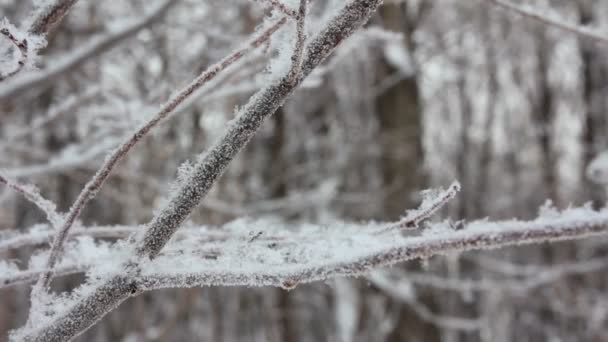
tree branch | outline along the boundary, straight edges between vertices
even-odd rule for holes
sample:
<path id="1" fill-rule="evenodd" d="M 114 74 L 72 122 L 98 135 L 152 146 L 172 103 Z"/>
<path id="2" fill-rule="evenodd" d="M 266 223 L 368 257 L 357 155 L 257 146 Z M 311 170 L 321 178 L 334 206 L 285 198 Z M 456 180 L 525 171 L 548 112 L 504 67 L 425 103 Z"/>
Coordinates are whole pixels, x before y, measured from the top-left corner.
<path id="1" fill-rule="evenodd" d="M 234 63 L 269 39 L 272 34 L 285 24 L 287 18 L 283 18 L 264 30 L 245 47 L 237 50 L 227 56 L 219 62 L 211 66 L 162 106 L 161 110 L 139 128 L 119 147 L 106 158 L 104 163 L 99 170 L 83 189 L 67 214 L 65 221 L 55 238 L 52 246 L 47 265 L 47 271 L 40 280 L 38 287 L 47 289 L 52 278 L 52 270 L 61 252 L 63 244 L 66 239 L 71 228 L 86 205 L 101 188 L 110 175 L 113 169 L 140 140 L 145 136 L 156 126 L 174 112 L 176 108 L 195 92 L 206 84 L 221 72 Z"/>
<path id="2" fill-rule="evenodd" d="M 270 7 L 278 10 L 283 13 L 283 14 L 293 18 L 296 18 L 298 14 L 297 13 L 296 11 L 290 8 L 279 0 L 255 0 L 255 1 L 264 3 L 268 5 Z"/>
<path id="3" fill-rule="evenodd" d="M 342 242 L 332 239 L 328 243 L 340 251 L 331 254 L 327 259 L 308 261 L 304 259 L 273 265 L 250 263 L 232 267 L 212 267 L 209 262 L 200 267 L 190 266 L 191 273 L 179 266 L 179 260 L 170 261 L 162 257 L 145 267 L 137 281 L 143 282 L 140 288 L 149 290 L 172 287 L 219 286 L 276 286 L 290 289 L 299 284 L 325 280 L 340 276 L 360 276 L 373 269 L 413 259 L 423 259 L 438 255 L 476 250 L 496 249 L 508 246 L 585 238 L 592 236 L 608 234 L 608 212 L 589 213 L 590 217 L 584 218 L 574 214 L 566 214 L 562 217 L 551 219 L 540 218 L 533 221 L 473 222 L 460 230 L 444 230 L 442 225 L 431 226 L 430 232 L 418 237 L 400 237 L 390 233 L 380 236 L 364 232 L 354 241 L 342 236 Z M 320 236 L 306 250 L 302 255 L 318 255 L 328 244 L 326 235 L 324 241 Z M 354 232 L 349 231 L 347 236 L 358 236 Z M 172 263 L 175 267 L 161 267 Z M 441 234 L 435 233 L 433 229 L 441 230 Z M 315 234 L 311 231 L 303 235 Z"/>
<path id="4" fill-rule="evenodd" d="M 136 248 L 137 255 L 142 258 L 152 258 L 157 255 L 181 224 L 209 190 L 238 152 L 252 137 L 265 119 L 277 110 L 300 82 L 293 82 L 285 75 L 252 97 L 249 102 L 240 112 L 221 139 L 205 154 L 200 157 L 187 181 L 172 197 L 168 204 L 149 224 L 143 240 L 139 242 Z M 139 273 L 136 259 L 127 263 L 126 270 L 107 279 L 69 309 L 41 327 L 26 327 L 24 335 L 14 337 L 29 341 L 59 341 L 68 340 L 78 335 L 95 323 L 129 297 L 137 294 L 141 291 L 132 278 Z M 311 42 L 308 47 L 302 70 L 302 76 L 306 76 L 316 67 L 345 39 L 368 20 L 383 0 L 355 0 L 348 3 L 331 19 L 327 25 Z"/>
<path id="5" fill-rule="evenodd" d="M 37 12 L 32 23 L 27 31 L 32 34 L 39 35 L 48 34 L 65 16 L 69 11 L 79 0 L 56 0 L 54 1 L 47 1 Z"/>
<path id="6" fill-rule="evenodd" d="M 27 63 L 28 57 L 28 43 L 27 39 L 17 39 L 14 34 L 11 30 L 12 25 L 9 24 L 5 22 L 0 24 L 0 34 L 10 41 L 20 53 L 20 57 L 14 70 L 8 72 L 4 74 L 0 74 L 0 82 L 16 74 L 24 68 Z"/>
<path id="7" fill-rule="evenodd" d="M 38 207 L 46 216 L 49 221 L 54 227 L 58 227 L 61 223 L 63 219 L 61 215 L 57 213 L 55 204 L 51 201 L 43 197 L 35 187 L 31 185 L 21 184 L 7 178 L 0 173 L 0 183 L 5 185 L 9 188 L 22 195 L 29 201 Z"/>

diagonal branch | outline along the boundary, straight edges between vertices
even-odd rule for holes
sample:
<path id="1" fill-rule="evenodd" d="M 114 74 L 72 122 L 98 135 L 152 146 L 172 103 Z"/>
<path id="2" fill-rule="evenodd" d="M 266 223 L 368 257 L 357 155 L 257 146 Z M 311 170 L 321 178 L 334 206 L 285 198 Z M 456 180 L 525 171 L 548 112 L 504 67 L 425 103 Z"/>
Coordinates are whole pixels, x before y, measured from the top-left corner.
<path id="1" fill-rule="evenodd" d="M 327 24 L 308 45 L 302 69 L 302 77 L 298 77 L 299 82 L 292 82 L 286 75 L 253 96 L 228 128 L 222 138 L 205 154 L 201 156 L 184 184 L 173 195 L 169 202 L 149 224 L 144 238 L 136 246 L 137 256 L 152 258 L 156 256 L 191 212 L 207 193 L 213 184 L 220 176 L 230 162 L 252 137 L 262 124 L 263 120 L 273 114 L 284 102 L 305 76 L 325 60 L 335 48 L 368 20 L 383 0 L 354 0 L 346 4 Z M 57 317 L 38 327 L 26 327 L 22 335 L 13 337 L 29 341 L 57 341 L 68 340 L 83 332 L 128 298 L 142 292 L 132 277 L 139 273 L 136 258 L 127 264 L 125 269 L 92 289 L 65 312 L 60 313 Z"/>
<path id="2" fill-rule="evenodd" d="M 301 77 L 302 59 L 305 43 L 306 38 L 305 31 L 305 23 L 307 7 L 307 0 L 300 0 L 300 4 L 296 16 L 296 40 L 295 44 L 294 51 L 291 58 L 292 65 L 287 77 L 294 84 L 300 81 L 297 79 Z"/>
<path id="3" fill-rule="evenodd" d="M 62 250 L 63 243 L 66 239 L 71 228 L 86 205 L 102 187 L 114 168 L 138 142 L 156 126 L 169 116 L 181 104 L 189 97 L 228 67 L 240 59 L 249 52 L 258 47 L 270 38 L 272 34 L 285 24 L 287 18 L 283 18 L 264 30 L 243 48 L 237 50 L 227 56 L 219 62 L 211 66 L 162 106 L 159 112 L 152 116 L 153 117 L 130 135 L 128 139 L 124 142 L 106 158 L 104 163 L 99 170 L 87 184 L 77 198 L 66 217 L 65 221 L 54 240 L 47 264 L 47 271 L 41 279 L 38 286 L 44 288 L 48 287 L 52 278 L 52 270 Z"/>
<path id="4" fill-rule="evenodd" d="M 47 218 L 53 227 L 58 227 L 63 220 L 61 215 L 56 210 L 55 204 L 51 201 L 43 197 L 34 186 L 19 183 L 7 178 L 0 173 L 0 184 L 4 184 L 9 188 L 22 195 L 29 201 L 38 207 L 43 212 L 44 212 Z"/>
<path id="5" fill-rule="evenodd" d="M 298 20 L 298 30 L 291 67 L 287 74 L 275 83 L 255 94 L 237 116 L 224 135 L 209 151 L 199 156 L 199 159 L 183 186 L 176 191 L 165 208 L 159 214 L 155 216 L 150 224 L 142 242 L 137 248 L 137 255 L 141 257 L 154 258 L 166 244 L 181 224 L 209 191 L 214 183 L 222 174 L 228 165 L 237 154 L 248 142 L 260 127 L 265 118 L 273 114 L 284 102 L 302 80 L 301 66 L 301 52 L 304 43 L 303 34 L 303 22 L 306 9 L 306 0 L 300 0 L 300 11 L 302 15 Z M 325 34 L 337 34 L 342 32 L 332 32 L 343 28 L 331 26 Z M 328 55 L 331 50 L 327 49 L 323 58 L 319 59 L 319 63 Z M 316 52 L 309 50 L 309 58 Z M 333 49 L 340 41 L 334 41 Z"/>
<path id="6" fill-rule="evenodd" d="M 34 17 L 34 19 L 28 30 L 29 33 L 39 35 L 48 34 L 52 29 L 56 27 L 61 20 L 66 16 L 69 11 L 79 0 L 56 0 L 54 1 L 49 1 L 38 10 Z"/>
<path id="7" fill-rule="evenodd" d="M 438 190 L 439 193 L 434 196 L 425 199 L 418 209 L 408 211 L 405 217 L 396 223 L 392 223 L 384 227 L 375 233 L 380 234 L 390 231 L 410 229 L 414 229 L 418 228 L 419 223 L 429 218 L 439 210 L 445 206 L 449 201 L 453 199 L 460 190 L 460 184 L 457 182 L 453 182 L 447 190 Z M 435 190 L 426 190 L 428 191 L 435 192 Z"/>
<path id="8" fill-rule="evenodd" d="M 158 267 L 163 264 L 162 256 L 158 261 L 147 266 L 142 273 L 139 279 L 144 282 L 143 289 L 148 290 L 171 287 L 218 286 L 278 286 L 290 289 L 299 284 L 325 280 L 340 276 L 360 276 L 373 269 L 409 260 L 426 258 L 450 253 L 501 248 L 508 246 L 574 239 L 579 239 L 608 234 L 608 212 L 591 213 L 587 219 L 576 215 L 553 219 L 537 219 L 533 221 L 473 222 L 461 230 L 443 231 L 441 235 L 431 233 L 417 237 L 410 237 L 398 240 L 391 236 L 381 237 L 370 235 L 361 239 L 360 245 L 352 246 L 353 241 L 344 241 L 350 246 L 342 248 L 340 253 L 334 253 L 330 259 L 292 264 L 288 263 L 274 266 L 247 264 L 241 267 L 217 268 L 207 266 L 203 269 L 194 269 L 189 273 L 182 268 Z"/>

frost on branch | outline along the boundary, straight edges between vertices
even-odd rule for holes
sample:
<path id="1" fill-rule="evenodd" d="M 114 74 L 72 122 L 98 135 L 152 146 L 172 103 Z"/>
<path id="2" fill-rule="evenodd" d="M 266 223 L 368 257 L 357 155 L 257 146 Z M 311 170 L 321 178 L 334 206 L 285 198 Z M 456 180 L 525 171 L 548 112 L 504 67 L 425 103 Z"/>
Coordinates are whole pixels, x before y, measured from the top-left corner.
<path id="1" fill-rule="evenodd" d="M 388 225 L 381 230 L 381 232 L 390 230 L 409 229 L 414 229 L 418 228 L 418 224 L 424 220 L 429 218 L 440 209 L 449 201 L 455 197 L 460 190 L 460 182 L 453 182 L 447 190 L 441 189 L 430 189 L 426 190 L 421 193 L 423 200 L 419 208 L 412 210 L 408 210 L 405 217 L 404 217 L 397 223 Z"/>
<path id="2" fill-rule="evenodd" d="M 8 178 L 0 171 L 0 184 L 2 184 L 22 195 L 29 201 L 38 207 L 43 212 L 44 212 L 47 218 L 53 227 L 59 227 L 63 220 L 63 216 L 56 211 L 56 205 L 51 201 L 43 197 L 35 186 L 27 184 L 20 184 Z"/>
<path id="3" fill-rule="evenodd" d="M 543 207 L 538 218 L 531 221 L 512 220 L 491 222 L 486 220 L 474 221 L 457 230 L 452 229 L 448 222 L 433 224 L 416 236 L 403 236 L 398 230 L 378 231 L 390 224 L 374 222 L 364 224 L 338 221 L 318 225 L 310 224 L 287 224 L 275 218 L 253 219 L 238 219 L 219 228 L 192 226 L 185 226 L 169 243 L 156 259 L 145 262 L 135 280 L 139 289 L 148 290 L 171 287 L 215 286 L 276 286 L 290 289 L 301 283 L 325 280 L 339 276 L 360 276 L 374 268 L 391 265 L 402 261 L 470 250 L 499 248 L 506 246 L 587 237 L 608 232 L 608 210 L 596 211 L 586 207 L 570 209 L 561 212 L 553 208 Z M 94 244 L 91 237 L 80 237 L 70 242 L 70 246 L 58 265 L 59 269 L 66 270 L 64 274 L 88 271 L 89 278 L 101 279 L 125 261 L 129 252 L 128 243 L 121 240 L 114 244 L 103 242 Z M 12 266 L 4 267 L 0 283 L 10 284 L 35 281 L 36 273 L 43 270 L 44 253 L 33 258 L 27 271 L 21 271 Z M 142 229 L 133 227 L 132 233 Z M 86 235 L 87 229 L 80 231 Z"/>
<path id="4" fill-rule="evenodd" d="M 37 57 L 37 52 L 46 46 L 46 40 L 44 37 L 26 32 L 19 29 L 13 25 L 5 18 L 0 20 L 0 81 L 5 79 L 14 75 L 23 69 L 29 69 L 34 68 Z M 12 51 L 6 54 L 5 51 Z M 3 57 L 5 54 L 9 58 Z"/>

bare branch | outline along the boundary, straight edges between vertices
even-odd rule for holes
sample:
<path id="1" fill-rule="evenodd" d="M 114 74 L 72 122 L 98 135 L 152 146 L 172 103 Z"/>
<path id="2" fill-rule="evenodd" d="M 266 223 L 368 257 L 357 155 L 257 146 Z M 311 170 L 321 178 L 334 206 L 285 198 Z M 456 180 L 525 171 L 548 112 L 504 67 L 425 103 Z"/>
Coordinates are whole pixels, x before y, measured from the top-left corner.
<path id="1" fill-rule="evenodd" d="M 34 186 L 22 184 L 11 180 L 7 178 L 0 173 L 0 184 L 4 184 L 11 189 L 22 195 L 29 201 L 38 207 L 46 216 L 49 221 L 54 227 L 58 227 L 61 223 L 63 219 L 61 215 L 57 213 L 55 204 L 51 201 L 43 197 Z"/>
<path id="2" fill-rule="evenodd" d="M 427 199 L 425 199 L 419 208 L 415 210 L 409 210 L 404 218 L 402 218 L 399 222 L 391 224 L 377 231 L 377 235 L 385 232 L 395 230 L 414 229 L 418 228 L 418 224 L 430 217 L 439 210 L 452 199 L 453 199 L 460 190 L 460 184 L 457 182 L 453 182 L 447 190 L 439 189 L 439 193 Z M 435 190 L 426 190 L 430 192 Z"/>
<path id="3" fill-rule="evenodd" d="M 48 34 L 67 14 L 72 7 L 76 4 L 78 0 L 56 0 L 54 1 L 45 2 L 47 3 L 39 9 L 33 21 L 28 30 L 32 34 L 39 35 Z"/>
<path id="4" fill-rule="evenodd" d="M 553 18 L 544 14 L 542 14 L 530 8 L 514 4 L 509 1 L 501 0 L 484 0 L 496 6 L 508 11 L 536 21 L 574 34 L 582 38 L 593 40 L 604 44 L 608 44 L 608 33 L 600 33 L 587 28 L 565 22 L 564 20 L 557 18 Z"/>

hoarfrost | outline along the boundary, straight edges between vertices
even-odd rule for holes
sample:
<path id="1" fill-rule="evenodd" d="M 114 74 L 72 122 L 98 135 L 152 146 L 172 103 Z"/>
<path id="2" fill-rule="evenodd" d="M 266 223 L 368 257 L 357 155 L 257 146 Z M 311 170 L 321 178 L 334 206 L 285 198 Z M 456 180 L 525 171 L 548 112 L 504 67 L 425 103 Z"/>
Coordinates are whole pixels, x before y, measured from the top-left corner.
<path id="1" fill-rule="evenodd" d="M 13 45 L 13 53 L 7 54 L 7 58 L 0 56 L 0 76 L 12 73 L 13 71 L 23 67 L 26 69 L 34 69 L 37 59 L 37 54 L 39 50 L 45 47 L 47 43 L 45 38 L 41 36 L 32 34 L 18 28 L 9 22 L 7 18 L 0 19 L 0 40 L 2 40 L 0 47 L 0 52 L 4 51 L 4 46 Z"/>

